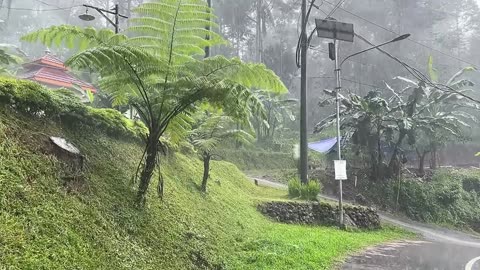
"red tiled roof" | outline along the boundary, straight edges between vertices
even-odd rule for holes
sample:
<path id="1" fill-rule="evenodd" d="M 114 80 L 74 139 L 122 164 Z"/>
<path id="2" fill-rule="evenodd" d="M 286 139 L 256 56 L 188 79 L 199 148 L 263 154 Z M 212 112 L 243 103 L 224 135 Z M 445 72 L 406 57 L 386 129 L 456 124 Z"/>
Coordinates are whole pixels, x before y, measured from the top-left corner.
<path id="1" fill-rule="evenodd" d="M 23 78 L 45 83 L 52 85 L 61 87 L 74 88 L 74 84 L 80 87 L 85 91 L 89 90 L 96 94 L 97 91 L 93 85 L 82 81 L 63 71 L 58 69 L 47 67 L 42 67 L 31 71 L 27 73 L 22 76 Z"/>
<path id="2" fill-rule="evenodd" d="M 98 92 L 93 85 L 89 83 L 82 81 L 67 73 L 67 69 L 61 60 L 54 56 L 49 54 L 47 54 L 41 58 L 30 63 L 25 64 L 24 67 L 29 70 L 20 77 L 24 78 L 58 87 L 74 88 L 74 84 L 86 91 L 88 90 L 94 93 Z"/>
<path id="3" fill-rule="evenodd" d="M 48 66 L 59 69 L 63 70 L 67 70 L 67 68 L 62 61 L 58 58 L 50 54 L 47 54 L 42 57 L 30 63 L 26 63 L 25 65 L 26 67 L 31 66 L 40 65 L 44 66 Z"/>

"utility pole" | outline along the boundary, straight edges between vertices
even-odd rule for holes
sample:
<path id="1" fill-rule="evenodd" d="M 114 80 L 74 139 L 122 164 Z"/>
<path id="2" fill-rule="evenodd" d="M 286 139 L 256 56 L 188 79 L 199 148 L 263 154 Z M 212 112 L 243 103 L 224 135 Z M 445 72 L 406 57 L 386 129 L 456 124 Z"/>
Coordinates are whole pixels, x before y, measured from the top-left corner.
<path id="1" fill-rule="evenodd" d="M 116 3 L 114 9 L 115 15 L 114 13 L 115 17 L 115 33 L 118 34 L 119 32 L 119 5 L 117 4 Z"/>
<path id="2" fill-rule="evenodd" d="M 301 13 L 301 53 L 301 76 L 300 119 L 300 169 L 299 167 L 301 181 L 304 185 L 308 183 L 308 149 L 307 126 L 307 60 L 307 37 L 306 28 L 307 20 L 306 16 L 307 12 L 307 0 L 302 0 Z"/>

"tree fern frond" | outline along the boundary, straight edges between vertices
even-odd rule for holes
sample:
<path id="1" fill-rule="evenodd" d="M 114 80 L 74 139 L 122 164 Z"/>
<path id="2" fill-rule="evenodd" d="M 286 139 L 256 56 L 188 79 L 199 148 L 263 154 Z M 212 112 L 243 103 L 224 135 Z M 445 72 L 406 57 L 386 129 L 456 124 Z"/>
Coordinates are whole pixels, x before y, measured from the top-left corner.
<path id="1" fill-rule="evenodd" d="M 192 117 L 187 114 L 179 114 L 179 115 L 173 118 L 165 132 L 167 135 L 171 143 L 178 145 L 178 144 L 186 139 L 190 133 L 192 126 L 193 121 Z"/>
<path id="2" fill-rule="evenodd" d="M 204 60 L 200 63 L 193 63 L 188 67 L 196 72 L 198 76 L 225 78 L 231 81 L 242 85 L 248 88 L 264 89 L 264 90 L 276 93 L 286 93 L 288 91 L 284 84 L 274 72 L 268 69 L 262 64 L 244 63 L 240 60 L 236 58 L 232 59 L 228 59 L 223 56 L 215 56 Z"/>
<path id="3" fill-rule="evenodd" d="M 66 65 L 78 68 L 89 68 L 97 71 L 103 74 L 108 75 L 112 74 L 111 70 L 123 70 L 128 69 L 128 63 L 135 63 L 154 62 L 158 59 L 154 57 L 143 49 L 131 46 L 118 46 L 106 46 L 93 48 L 79 53 L 73 56 L 65 62 Z M 161 62 L 157 63 L 161 65 Z"/>
<path id="4" fill-rule="evenodd" d="M 48 47 L 59 46 L 63 44 L 70 49 L 76 48 L 80 51 L 100 45 L 117 45 L 122 43 L 128 38 L 124 35 L 120 34 L 115 34 L 112 30 L 104 29 L 98 31 L 93 28 L 81 28 L 76 26 L 66 25 L 62 25 L 60 26 L 54 26 L 29 33 L 21 38 L 22 41 L 33 42 L 40 42 Z"/>

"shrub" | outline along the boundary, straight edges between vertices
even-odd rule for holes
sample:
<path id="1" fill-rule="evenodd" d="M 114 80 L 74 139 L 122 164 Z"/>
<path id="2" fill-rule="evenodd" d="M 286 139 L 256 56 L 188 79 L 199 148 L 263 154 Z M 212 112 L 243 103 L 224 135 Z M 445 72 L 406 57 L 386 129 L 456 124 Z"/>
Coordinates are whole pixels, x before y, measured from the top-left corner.
<path id="1" fill-rule="evenodd" d="M 297 177 L 291 179 L 288 183 L 288 189 L 289 197 L 292 198 L 300 198 L 306 200 L 316 200 L 318 195 L 320 192 L 322 188 L 321 184 L 317 181 L 313 180 L 309 181 L 308 184 L 304 185 L 301 182 Z"/>
<path id="2" fill-rule="evenodd" d="M 99 109 L 86 106 L 75 96 L 64 90 L 50 90 L 40 85 L 33 82 L 8 78 L 0 78 L 0 105 L 6 106 L 20 113 L 28 114 L 33 117 L 42 118 L 46 118 L 59 121 L 65 125 L 77 127 L 88 126 L 100 129 L 110 135 L 137 138 L 142 138 L 148 131 L 144 124 L 140 122 L 128 119 L 119 112 L 112 109 Z"/>
<path id="3" fill-rule="evenodd" d="M 310 200 L 312 201 L 317 199 L 317 197 L 321 190 L 321 184 L 318 182 L 314 180 L 310 180 L 307 185 L 302 185 L 301 190 L 301 198 L 306 200 Z"/>
<path id="4" fill-rule="evenodd" d="M 296 177 L 294 178 L 293 178 L 289 181 L 288 182 L 288 189 L 289 197 L 292 198 L 297 198 L 301 197 L 301 193 L 302 185 L 300 180 Z"/>
<path id="5" fill-rule="evenodd" d="M 464 179 L 463 180 L 463 189 L 468 192 L 474 191 L 475 192 L 480 194 L 480 178 L 474 177 L 468 177 Z"/>

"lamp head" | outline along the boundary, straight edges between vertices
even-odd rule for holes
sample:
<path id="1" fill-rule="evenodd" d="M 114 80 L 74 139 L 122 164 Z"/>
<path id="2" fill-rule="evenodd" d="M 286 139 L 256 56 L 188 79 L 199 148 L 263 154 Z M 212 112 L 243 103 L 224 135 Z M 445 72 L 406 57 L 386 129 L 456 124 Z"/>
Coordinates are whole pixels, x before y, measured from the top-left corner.
<path id="1" fill-rule="evenodd" d="M 95 19 L 96 18 L 92 15 L 88 14 L 88 9 L 87 7 L 85 14 L 78 15 L 80 16 L 78 17 L 82 20 L 87 21 L 91 21 Z"/>
<path id="2" fill-rule="evenodd" d="M 406 34 L 402 35 L 392 40 L 391 42 L 395 42 L 403 40 L 408 38 L 409 36 L 410 38 L 410 34 Z"/>

